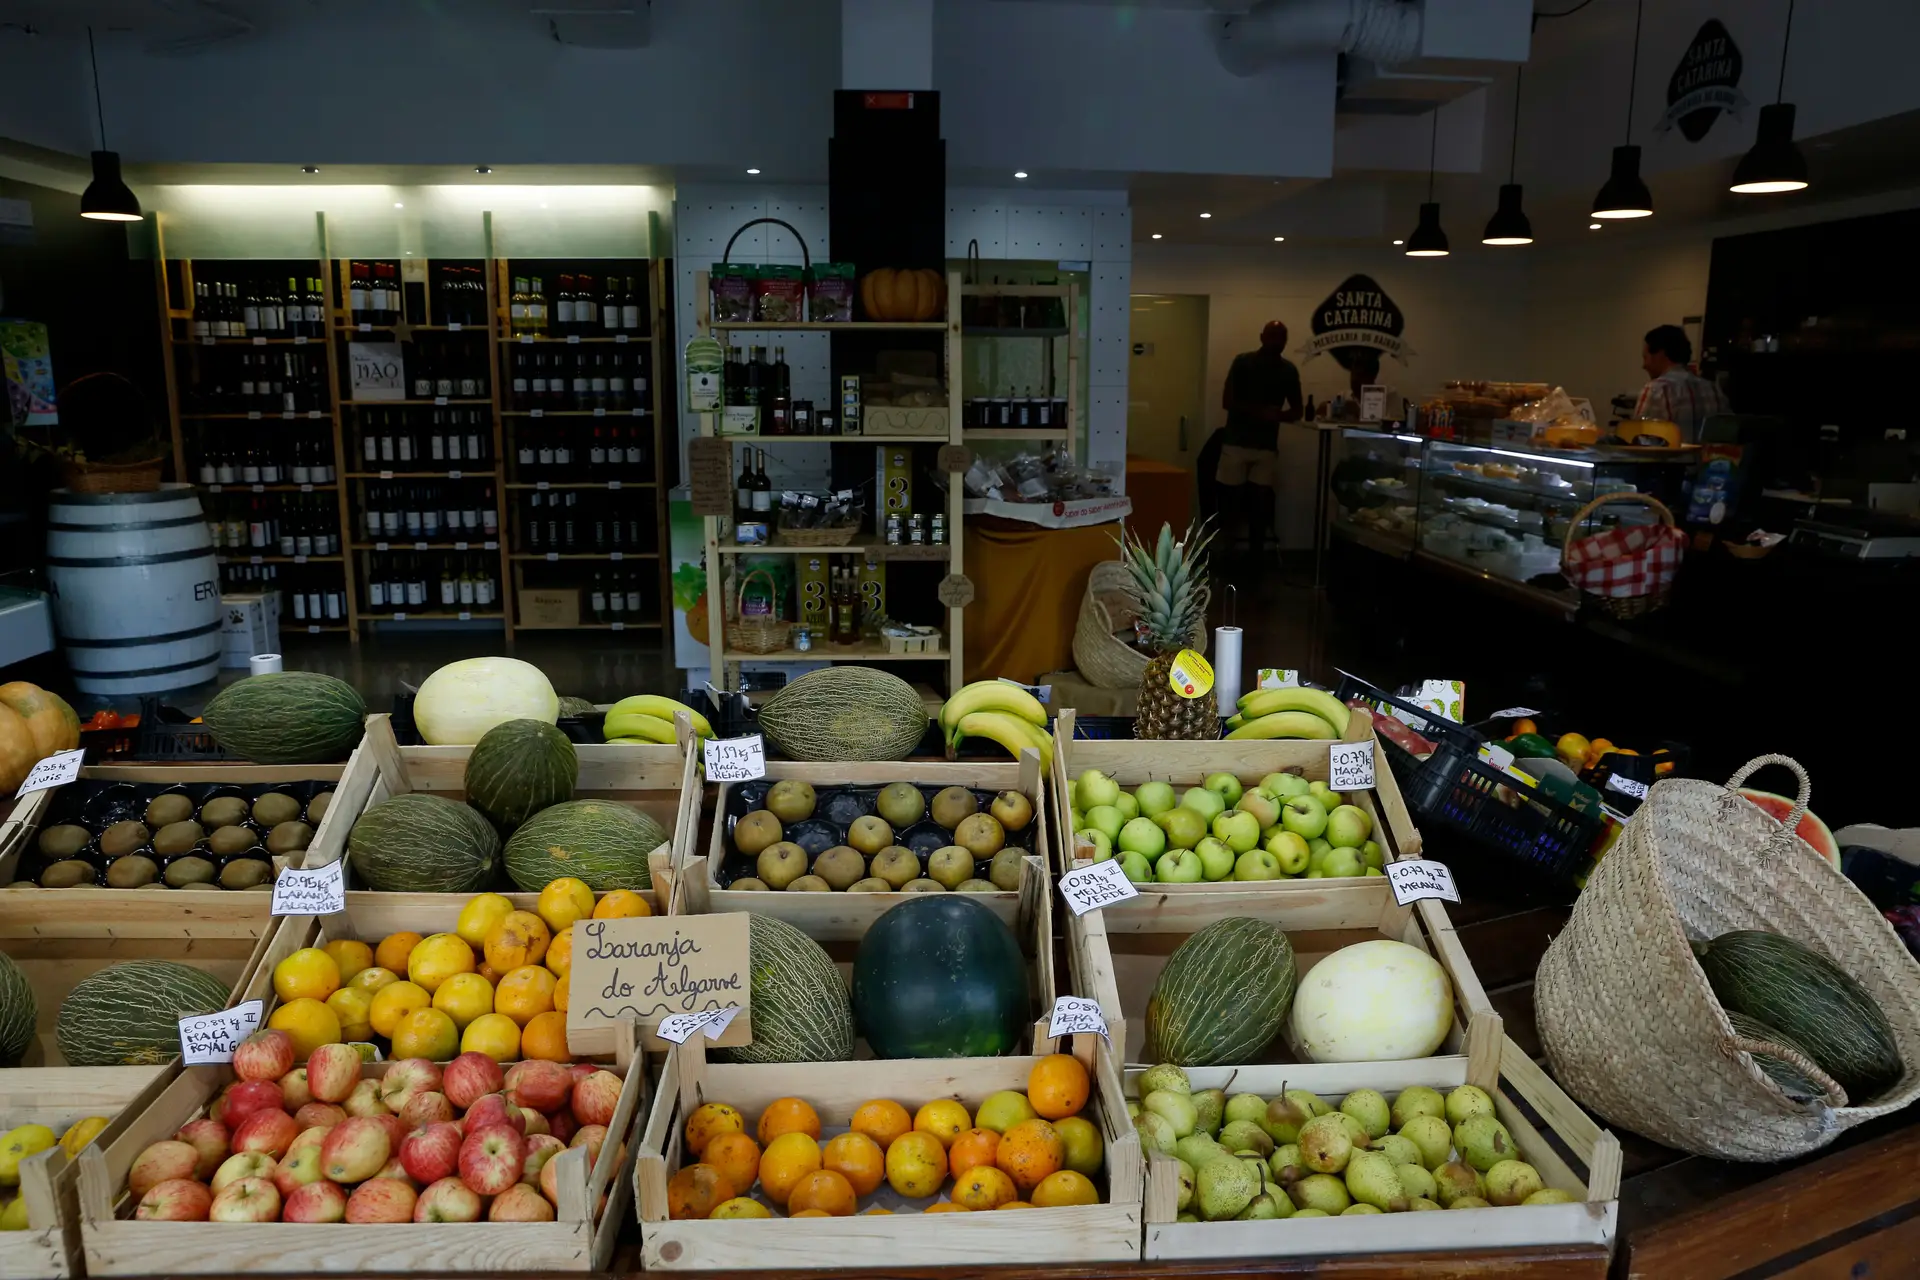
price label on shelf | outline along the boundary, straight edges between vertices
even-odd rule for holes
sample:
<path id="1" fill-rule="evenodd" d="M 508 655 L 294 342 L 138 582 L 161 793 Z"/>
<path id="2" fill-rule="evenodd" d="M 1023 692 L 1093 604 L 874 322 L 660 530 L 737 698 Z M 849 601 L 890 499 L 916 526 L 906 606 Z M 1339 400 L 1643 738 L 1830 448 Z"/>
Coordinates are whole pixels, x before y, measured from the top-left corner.
<path id="1" fill-rule="evenodd" d="M 383 541 L 374 543 L 374 547 L 376 551 L 385 552 L 390 549 L 390 543 Z"/>
<path id="2" fill-rule="evenodd" d="M 1449 868 L 1441 862 L 1418 859 L 1387 863 L 1384 869 L 1397 903 L 1406 906 L 1423 899 L 1436 899 L 1458 903 L 1461 899 Z"/>
<path id="3" fill-rule="evenodd" d="M 1050 1015 L 1049 1034 L 1056 1038 L 1089 1033 L 1099 1034 L 1112 1046 L 1110 1030 L 1097 1001 L 1075 996 L 1060 996 L 1056 1000 Z"/>
<path id="4" fill-rule="evenodd" d="M 530 418 L 540 419 L 544 417 L 545 413 L 544 409 L 536 408 L 529 411 Z"/>
<path id="5" fill-rule="evenodd" d="M 535 488 L 539 491 L 548 491 L 550 488 L 550 482 L 544 480 L 536 482 Z"/>
<path id="6" fill-rule="evenodd" d="M 459 332 L 463 331 L 463 325 L 458 322 L 451 322 L 446 325 L 447 332 Z"/>
<path id="7" fill-rule="evenodd" d="M 497 550 L 499 545 L 497 541 L 485 541 L 483 544 L 483 549 L 489 551 Z"/>
<path id="8" fill-rule="evenodd" d="M 265 485 L 258 483 L 254 483 L 249 486 L 252 492 L 257 493 L 265 493 Z"/>
<path id="9" fill-rule="evenodd" d="M 433 399 L 434 406 L 446 406 L 449 402 L 449 397 L 436 395 Z"/>
<path id="10" fill-rule="evenodd" d="M 259 346 L 266 346 L 266 338 L 263 336 L 255 336 L 251 338 L 252 345 Z"/>
<path id="11" fill-rule="evenodd" d="M 559 562 L 560 556 L 558 552 L 548 551 L 545 555 L 545 559 L 549 562 Z"/>
<path id="12" fill-rule="evenodd" d="M 299 491 L 303 493 L 310 493 L 314 492 L 314 486 L 310 483 L 305 483 L 298 486 Z"/>
<path id="13" fill-rule="evenodd" d="M 592 412 L 592 416 L 596 418 L 603 418 L 607 416 L 607 410 L 603 407 L 595 407 Z"/>
<path id="14" fill-rule="evenodd" d="M 457 615 L 459 621 L 472 621 L 472 612 L 463 610 Z"/>
<path id="15" fill-rule="evenodd" d="M 216 345 L 216 340 L 211 336 L 205 336 L 200 339 L 201 345 L 210 347 Z"/>
<path id="16" fill-rule="evenodd" d="M 253 421 L 261 420 L 263 416 L 260 410 L 250 410 L 247 414 L 248 420 Z"/>
<path id="17" fill-rule="evenodd" d="M 661 1038 L 677 1045 L 683 1044 L 696 1034 L 704 1032 L 708 1039 L 717 1041 L 724 1033 L 727 1027 L 741 1011 L 737 1005 L 687 1014 L 675 1014 L 662 1019 L 657 1032 Z"/>
<path id="18" fill-rule="evenodd" d="M 1336 792 L 1372 791 L 1376 784 L 1373 742 L 1367 741 L 1350 743 L 1335 743 L 1331 745 L 1329 757 L 1329 787 Z"/>
<path id="19" fill-rule="evenodd" d="M 307 414 L 308 420 L 320 420 L 325 416 L 321 410 L 308 410 Z"/>
<path id="20" fill-rule="evenodd" d="M 372 332 L 373 327 L 370 323 L 362 322 L 357 325 L 357 331 L 363 333 L 368 333 Z"/>
<path id="21" fill-rule="evenodd" d="M 249 564 L 257 566 L 264 563 L 264 557 L 257 555 L 253 555 L 249 557 Z"/>
<path id="22" fill-rule="evenodd" d="M 264 1000 L 256 999 L 216 1013 L 183 1017 L 178 1020 L 183 1065 L 217 1065 L 231 1062 L 235 1048 L 261 1026 L 264 1016 Z"/>
<path id="23" fill-rule="evenodd" d="M 615 551 L 608 554 L 611 561 L 619 562 L 624 560 L 624 553 L 620 551 Z"/>
<path id="24" fill-rule="evenodd" d="M 609 480 L 607 483 L 607 488 L 612 491 L 617 491 L 622 489 L 622 482 L 618 480 Z"/>
<path id="25" fill-rule="evenodd" d="M 429 549 L 429 543 L 425 541 L 416 541 L 412 547 L 417 551 L 423 551 Z"/>
<path id="26" fill-rule="evenodd" d="M 390 480 L 394 478 L 394 473 L 390 470 L 382 470 L 379 474 L 379 478 L 383 480 Z"/>
<path id="27" fill-rule="evenodd" d="M 397 612 L 391 615 L 391 620 L 398 622 L 404 622 L 408 620 L 408 614 L 405 612 Z"/>
<path id="28" fill-rule="evenodd" d="M 1647 783 L 1615 773 L 1609 776 L 1605 789 L 1641 800 L 1647 799 L 1649 787 Z"/>
<path id="29" fill-rule="evenodd" d="M 281 419 L 285 421 L 290 421 L 295 419 L 297 415 L 293 410 L 285 410 L 280 415 Z"/>
<path id="30" fill-rule="evenodd" d="M 629 341 L 629 337 L 626 333 L 616 334 L 613 341 L 617 344 L 627 344 Z"/>
<path id="31" fill-rule="evenodd" d="M 643 407 L 635 406 L 630 409 L 630 416 L 637 418 L 646 416 L 648 410 Z M 644 392 L 644 387 L 638 389 Z"/>
<path id="32" fill-rule="evenodd" d="M 309 556 L 300 554 L 296 554 L 293 558 L 293 563 L 297 565 L 302 565 L 309 562 Z"/>
<path id="33" fill-rule="evenodd" d="M 616 632 L 621 632 L 625 630 L 626 626 L 625 622 L 614 622 L 609 624 L 609 630 Z"/>
<path id="34" fill-rule="evenodd" d="M 205 485 L 207 492 L 217 494 L 224 491 L 224 486 L 216 483 Z"/>
<path id="35" fill-rule="evenodd" d="M 574 334 L 569 334 L 566 340 L 569 345 L 579 345 L 581 341 L 580 335 Z"/>
<path id="36" fill-rule="evenodd" d="M 520 335 L 518 338 L 519 343 L 523 345 L 531 345 L 535 339 L 530 335 Z"/>
<path id="37" fill-rule="evenodd" d="M 84 747 L 54 754 L 40 760 L 32 767 L 16 793 L 16 799 L 31 792 L 64 785 L 76 780 L 84 759 Z"/>
<path id="38" fill-rule="evenodd" d="M 457 551 L 466 551 L 470 545 L 464 541 L 458 541 L 453 544 L 453 548 Z"/>
<path id="39" fill-rule="evenodd" d="M 292 340 L 294 345 L 299 346 L 307 345 L 309 340 L 307 336 L 303 335 L 297 335 Z"/>
<path id="40" fill-rule="evenodd" d="M 1071 910 L 1078 916 L 1139 896 L 1138 890 L 1125 874 L 1117 858 L 1068 871 L 1059 881 L 1060 890 Z"/>
<path id="41" fill-rule="evenodd" d="M 337 913 L 345 910 L 345 894 L 342 861 L 337 861 L 309 870 L 287 868 L 275 879 L 270 910 L 271 916 L 307 916 Z"/>
<path id="42" fill-rule="evenodd" d="M 703 754 L 707 781 L 712 783 L 741 782 L 764 778 L 766 770 L 763 737 L 759 733 L 731 739 L 708 739 L 703 742 Z"/>
<path id="43" fill-rule="evenodd" d="M 321 630 L 320 626 L 316 624 L 310 624 L 306 629 L 308 634 L 313 635 L 320 634 Z"/>
<path id="44" fill-rule="evenodd" d="M 463 478 L 463 471 L 459 470 L 450 470 L 447 474 L 448 480 L 459 480 Z"/>

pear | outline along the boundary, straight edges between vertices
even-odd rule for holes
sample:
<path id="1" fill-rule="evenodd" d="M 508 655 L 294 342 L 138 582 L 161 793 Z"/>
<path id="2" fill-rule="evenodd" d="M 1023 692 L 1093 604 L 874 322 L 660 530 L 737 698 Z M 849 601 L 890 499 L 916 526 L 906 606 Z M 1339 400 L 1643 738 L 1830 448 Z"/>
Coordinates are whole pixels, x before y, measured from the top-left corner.
<path id="1" fill-rule="evenodd" d="M 1178 1187 L 1176 1205 L 1177 1210 L 1187 1210 L 1192 1202 L 1196 1185 L 1196 1174 L 1193 1166 L 1183 1159 L 1175 1159 L 1178 1166 Z"/>
<path id="2" fill-rule="evenodd" d="M 1409 1204 L 1410 1211 L 1439 1211 L 1444 1207 L 1430 1199 L 1422 1197 L 1414 1197 Z"/>
<path id="3" fill-rule="evenodd" d="M 1431 1115 L 1415 1116 L 1402 1128 L 1398 1135 L 1413 1142 L 1420 1152 L 1422 1165 L 1431 1171 L 1447 1161 L 1452 1145 L 1452 1129 L 1443 1118 Z"/>
<path id="4" fill-rule="evenodd" d="M 1196 1131 L 1197 1111 L 1189 1093 L 1157 1090 L 1147 1094 L 1142 1101 L 1143 1111 L 1163 1116 L 1172 1127 L 1176 1139 L 1185 1137 Z"/>
<path id="5" fill-rule="evenodd" d="M 1270 1136 L 1278 1144 L 1289 1144 L 1297 1141 L 1300 1128 L 1313 1118 L 1313 1114 L 1292 1098 L 1284 1095 L 1268 1103 L 1263 1123 Z"/>
<path id="6" fill-rule="evenodd" d="M 1208 1135 L 1196 1132 L 1176 1141 L 1172 1154 L 1196 1170 L 1209 1159 L 1229 1153 Z"/>
<path id="7" fill-rule="evenodd" d="M 1283 1186 L 1291 1185 L 1309 1172 L 1304 1165 L 1299 1146 L 1295 1144 L 1287 1144 L 1276 1148 L 1269 1160 L 1269 1169 L 1274 1179 Z"/>
<path id="8" fill-rule="evenodd" d="M 1297 1209 L 1283 1187 L 1270 1181 L 1264 1184 L 1263 1193 L 1272 1199 L 1277 1211 L 1275 1216 L 1281 1218 L 1291 1217 Z"/>
<path id="9" fill-rule="evenodd" d="M 1300 1180 L 1288 1189 L 1289 1196 L 1301 1211 L 1313 1210 L 1322 1215 L 1338 1214 L 1348 1207 L 1352 1201 L 1345 1184 L 1338 1178 L 1330 1174 L 1316 1173 Z"/>
<path id="10" fill-rule="evenodd" d="M 1405 1194 L 1410 1198 L 1436 1199 L 1437 1187 L 1433 1174 L 1418 1164 L 1405 1163 L 1396 1163 L 1396 1170 Z"/>
<path id="11" fill-rule="evenodd" d="M 1455 1200 L 1461 1197 L 1480 1197 L 1482 1186 L 1479 1174 L 1466 1164 L 1459 1162 L 1446 1162 L 1434 1169 L 1432 1175 L 1437 1188 L 1434 1197 L 1444 1206 L 1451 1207 Z"/>
<path id="12" fill-rule="evenodd" d="M 1189 1077 L 1178 1065 L 1163 1063 L 1146 1070 L 1139 1079 L 1137 1086 L 1142 1096 L 1158 1091 L 1165 1090 L 1186 1094 L 1192 1093 Z"/>
<path id="13" fill-rule="evenodd" d="M 1402 1129 L 1417 1116 L 1445 1117 L 1445 1100 L 1438 1091 L 1426 1086 L 1414 1086 L 1403 1090 L 1394 1098 L 1391 1110 L 1391 1125 L 1395 1131 Z"/>
<path id="14" fill-rule="evenodd" d="M 1445 1116 L 1450 1124 L 1456 1127 L 1473 1115 L 1493 1115 L 1495 1111 L 1491 1098 L 1484 1090 L 1472 1085 L 1463 1085 L 1452 1090 L 1445 1098 Z"/>
<path id="15" fill-rule="evenodd" d="M 1356 1119 L 1364 1128 L 1370 1141 L 1388 1133 L 1391 1120 L 1390 1109 L 1383 1095 L 1373 1089 L 1360 1089 L 1350 1093 L 1341 1101 L 1340 1110 Z"/>
<path id="16" fill-rule="evenodd" d="M 1176 1218 L 1176 1223 L 1197 1223 L 1202 1220 L 1195 1214 L 1190 1211 L 1179 1213 Z"/>
<path id="17" fill-rule="evenodd" d="M 1420 1148 L 1410 1139 L 1394 1134 L 1388 1134 L 1377 1139 L 1371 1147 L 1388 1155 L 1396 1165 L 1419 1165 L 1425 1169 Z"/>
<path id="18" fill-rule="evenodd" d="M 1362 1203 L 1356 1203 L 1349 1206 L 1340 1216 L 1352 1216 L 1368 1214 L 1378 1214 L 1384 1211 L 1370 1204 Z"/>
<path id="19" fill-rule="evenodd" d="M 1195 1131 L 1217 1136 L 1224 1121 L 1225 1106 L 1227 1099 L 1224 1090 L 1216 1088 L 1192 1093 L 1197 1116 Z"/>
<path id="20" fill-rule="evenodd" d="M 1491 1207 L 1489 1201 L 1477 1196 L 1463 1196 L 1457 1198 L 1445 1207 L 1450 1210 L 1461 1209 L 1471 1209 L 1485 1207 Z"/>
<path id="21" fill-rule="evenodd" d="M 1227 1099 L 1223 1114 L 1225 1124 L 1237 1121 L 1249 1121 L 1258 1124 L 1263 1124 L 1269 1108 L 1265 1099 L 1250 1093 L 1235 1094 Z"/>
<path id="22" fill-rule="evenodd" d="M 1544 1188 L 1526 1197 L 1522 1204 L 1533 1205 L 1576 1203 L 1575 1197 L 1569 1193 L 1557 1188 Z"/>
<path id="23" fill-rule="evenodd" d="M 1134 1119 L 1134 1125 L 1141 1138 L 1143 1150 L 1157 1150 L 1171 1155 L 1177 1140 L 1171 1123 L 1165 1117 L 1153 1112 L 1144 1111 Z"/>
<path id="24" fill-rule="evenodd" d="M 1282 1096 L 1292 1101 L 1312 1118 L 1330 1113 L 1334 1109 L 1317 1095 L 1307 1090 L 1296 1089 L 1284 1091 Z"/>
<path id="25" fill-rule="evenodd" d="M 1373 1205 L 1381 1211 L 1406 1211 L 1408 1198 L 1393 1161 L 1383 1153 L 1371 1151 L 1356 1151 L 1350 1159 L 1345 1176 L 1349 1192 L 1356 1201 Z"/>
<path id="26" fill-rule="evenodd" d="M 1282 1217 L 1274 1198 L 1263 1190 L 1261 1194 L 1255 1196 L 1244 1209 L 1234 1216 L 1238 1220 L 1251 1220 L 1274 1219 Z"/>
<path id="27" fill-rule="evenodd" d="M 1522 1204 L 1530 1196 L 1544 1189 L 1543 1180 L 1535 1167 L 1521 1160 L 1508 1159 L 1498 1162 L 1486 1171 L 1486 1197 L 1494 1206 L 1508 1206 Z"/>
<path id="28" fill-rule="evenodd" d="M 1315 1173 L 1337 1174 L 1344 1170 L 1353 1151 L 1353 1144 L 1344 1117 L 1335 1114 L 1314 1119 L 1301 1129 L 1298 1143 L 1305 1168 Z"/>
<path id="29" fill-rule="evenodd" d="M 1219 1139 L 1219 1144 L 1231 1153 L 1250 1152 L 1258 1153 L 1263 1162 L 1272 1152 L 1275 1145 L 1262 1126 L 1250 1120 L 1229 1121 L 1222 1129 Z"/>
<path id="30" fill-rule="evenodd" d="M 1217 1159 L 1206 1162 L 1196 1173 L 1196 1200 L 1201 1214 L 1207 1221 L 1232 1219 L 1248 1206 L 1261 1189 L 1263 1182 L 1251 1163 L 1237 1159 Z"/>
<path id="31" fill-rule="evenodd" d="M 1292 1216 L 1295 1218 L 1323 1218 L 1331 1216 L 1327 1212 L 1316 1209 L 1300 1209 Z"/>
<path id="32" fill-rule="evenodd" d="M 1363 1149 L 1371 1145 L 1372 1135 L 1361 1121 L 1345 1111 L 1336 1111 L 1329 1114 L 1342 1123 L 1353 1146 L 1357 1149 Z"/>
<path id="33" fill-rule="evenodd" d="M 1516 1158 L 1517 1150 L 1507 1129 L 1490 1114 L 1476 1114 L 1457 1124 L 1454 1131 L 1454 1145 L 1466 1163 L 1484 1174 L 1500 1161 Z"/>

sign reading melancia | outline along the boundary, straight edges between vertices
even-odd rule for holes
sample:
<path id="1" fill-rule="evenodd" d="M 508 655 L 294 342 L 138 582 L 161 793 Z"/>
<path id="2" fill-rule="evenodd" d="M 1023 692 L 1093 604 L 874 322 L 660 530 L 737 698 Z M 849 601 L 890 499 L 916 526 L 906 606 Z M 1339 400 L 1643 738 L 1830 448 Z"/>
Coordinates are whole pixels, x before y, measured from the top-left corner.
<path id="1" fill-rule="evenodd" d="M 1331 354 L 1343 368 L 1350 367 L 1351 360 L 1363 348 L 1404 360 L 1411 352 L 1402 339 L 1404 320 L 1399 307 L 1376 281 L 1364 274 L 1353 274 L 1340 283 L 1332 293 L 1315 308 L 1311 323 L 1311 336 L 1295 352 L 1305 360 L 1321 354 Z"/>
<path id="2" fill-rule="evenodd" d="M 1688 141 L 1697 143 L 1703 139 L 1723 110 L 1738 118 L 1749 103 L 1737 86 L 1743 69 L 1743 56 L 1724 25 L 1717 19 L 1708 19 L 1695 34 L 1670 77 L 1666 93 L 1667 109 L 1656 123 L 1656 132 L 1667 133 L 1677 126 Z"/>

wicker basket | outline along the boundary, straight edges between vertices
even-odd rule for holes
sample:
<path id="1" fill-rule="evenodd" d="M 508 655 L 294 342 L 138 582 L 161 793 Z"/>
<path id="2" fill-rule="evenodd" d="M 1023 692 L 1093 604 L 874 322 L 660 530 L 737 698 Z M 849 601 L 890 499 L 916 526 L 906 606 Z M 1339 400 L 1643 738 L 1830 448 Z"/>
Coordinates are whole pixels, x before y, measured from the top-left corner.
<path id="1" fill-rule="evenodd" d="M 98 494 L 155 492 L 160 489 L 165 459 L 155 458 L 129 463 L 106 463 L 75 461 L 63 458 L 61 464 L 63 486 L 72 492 Z"/>
<path id="2" fill-rule="evenodd" d="M 1117 620 L 1101 597 L 1111 594 L 1126 595 L 1132 580 L 1123 562 L 1116 560 L 1099 563 L 1091 570 L 1075 626 L 1072 647 L 1076 665 L 1085 681 L 1099 688 L 1136 689 L 1150 660 L 1149 654 L 1117 638 L 1115 633 L 1125 626 L 1124 620 Z M 1203 653 L 1208 639 L 1203 621 L 1190 638 L 1191 647 Z"/>
<path id="3" fill-rule="evenodd" d="M 1920 967 L 1870 901 L 1831 864 L 1793 834 L 1811 792 L 1802 767 L 1784 756 L 1768 755 L 1747 763 L 1724 788 L 1695 778 L 1660 780 L 1602 861 L 1536 973 L 1535 1004 L 1540 1033 L 1558 1080 L 1582 1103 L 1614 1123 L 1693 1153 L 1756 1162 L 1793 1158 L 1822 1147 L 1847 1128 L 1902 1108 L 1920 1097 Z M 1888 1092 L 1842 1106 L 1793 1101 L 1754 1063 L 1755 1051 L 1811 1067 L 1785 1047 L 1736 1035 L 1688 944 L 1740 929 L 1765 930 L 1808 945 L 1858 980 L 1888 1019 L 1907 1071 Z M 1795 808 L 1784 825 L 1734 791 L 1755 770 L 1769 763 L 1787 766 L 1801 779 Z"/>
<path id="4" fill-rule="evenodd" d="M 858 537 L 860 530 L 858 525 L 830 528 L 792 528 L 782 523 L 773 537 L 774 545 L 816 548 L 842 547 L 850 545 Z"/>
<path id="5" fill-rule="evenodd" d="M 754 569 L 743 576 L 734 596 L 732 614 L 724 622 L 724 637 L 728 649 L 757 654 L 773 653 L 787 648 L 792 622 L 781 617 L 782 609 L 778 583 L 767 569 Z M 756 577 L 765 578 L 775 594 L 774 616 L 766 619 L 745 619 L 742 615 L 746 587 Z"/>
<path id="6" fill-rule="evenodd" d="M 1562 557 L 1563 574 L 1571 581 L 1580 586 L 1575 570 L 1567 564 L 1568 553 L 1575 543 L 1586 520 L 1601 506 L 1613 503 L 1638 503 L 1651 508 L 1659 518 L 1662 526 L 1670 530 L 1677 527 L 1669 508 L 1649 494 L 1630 492 L 1603 495 L 1589 502 L 1570 518 L 1563 538 Z M 1606 594 L 1581 587 L 1583 597 L 1614 617 L 1626 620 L 1652 613 L 1664 607 L 1672 593 L 1672 576 L 1670 572 L 1660 581 L 1639 594 Z M 1632 563 L 1623 558 L 1622 563 Z"/>

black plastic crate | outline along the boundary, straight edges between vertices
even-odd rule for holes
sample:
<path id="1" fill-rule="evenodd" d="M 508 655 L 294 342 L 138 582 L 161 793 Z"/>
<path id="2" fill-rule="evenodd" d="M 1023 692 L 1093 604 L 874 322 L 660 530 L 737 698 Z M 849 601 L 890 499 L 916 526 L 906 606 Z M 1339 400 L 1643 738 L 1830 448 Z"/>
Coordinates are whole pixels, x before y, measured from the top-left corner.
<path id="1" fill-rule="evenodd" d="M 1615 751 L 1602 754 L 1593 766 L 1579 770 L 1578 778 L 1602 794 L 1610 806 L 1631 817 L 1643 802 L 1645 790 L 1661 778 L 1691 775 L 1692 748 L 1686 743 L 1671 739 L 1659 739 L 1647 753 L 1627 754 Z M 1542 737 L 1553 743 L 1570 727 L 1570 716 L 1541 710 L 1529 718 L 1535 721 Z M 1472 727 L 1494 743 L 1510 735 L 1516 718 L 1481 720 Z M 1639 786 L 1608 785 L 1615 776 Z M 1661 763 L 1672 765 L 1664 774 L 1658 770 Z"/>
<path id="2" fill-rule="evenodd" d="M 85 762 L 91 764 L 126 761 L 192 762 L 233 760 L 234 756 L 220 748 L 204 725 L 195 723 L 185 711 L 162 704 L 157 698 L 149 696 L 140 700 L 138 725 L 81 731 L 80 746 L 86 751 Z"/>

